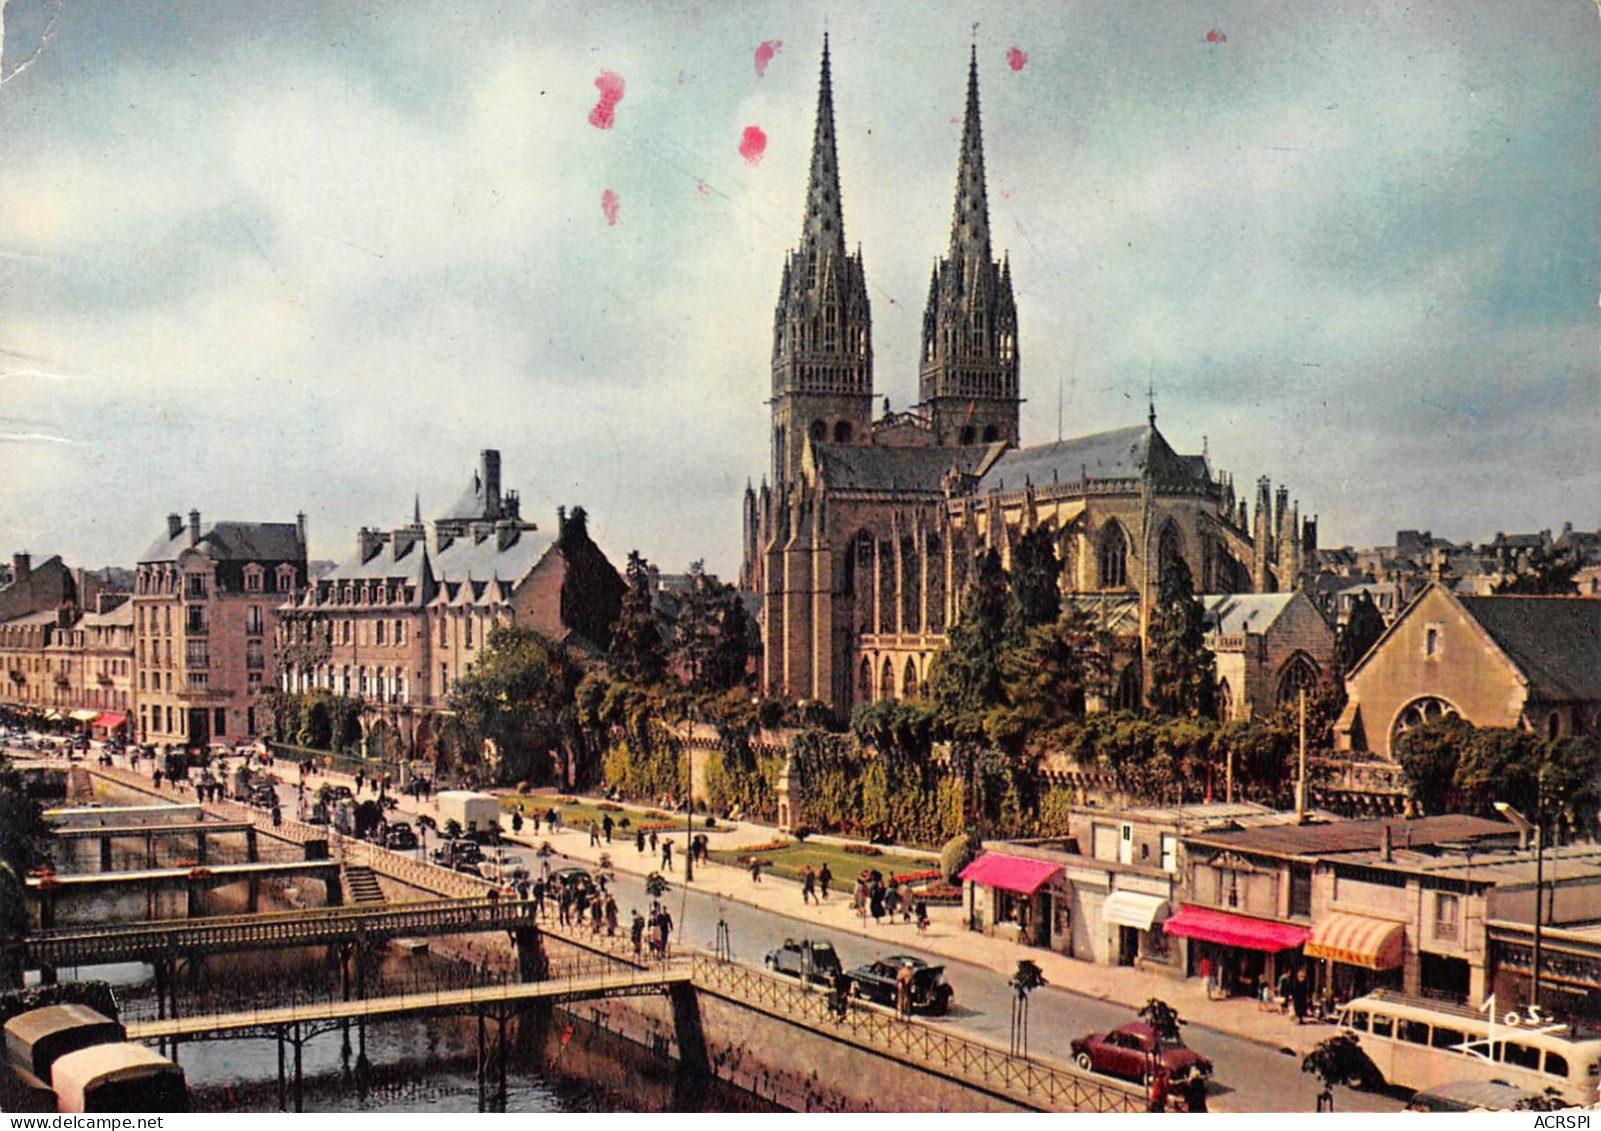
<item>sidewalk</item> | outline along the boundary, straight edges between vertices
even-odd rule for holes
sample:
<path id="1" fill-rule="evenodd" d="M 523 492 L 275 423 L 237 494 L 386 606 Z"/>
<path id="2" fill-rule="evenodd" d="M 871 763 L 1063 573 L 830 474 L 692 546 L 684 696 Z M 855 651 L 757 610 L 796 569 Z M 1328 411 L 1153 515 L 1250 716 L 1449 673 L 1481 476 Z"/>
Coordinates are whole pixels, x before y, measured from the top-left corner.
<path id="1" fill-rule="evenodd" d="M 820 931 L 851 934 L 880 943 L 888 953 L 901 948 L 916 948 L 1011 976 L 1019 960 L 1031 959 L 1043 970 L 1049 986 L 1129 1008 L 1131 1015 L 1153 997 L 1167 1001 L 1186 1022 L 1299 1056 L 1335 1030 L 1324 1024 L 1297 1025 L 1293 1017 L 1262 1009 L 1253 999 L 1209 1000 L 1202 980 L 1073 959 L 1044 948 L 1022 946 L 1011 940 L 966 929 L 963 907 L 930 906 L 930 928 L 921 935 L 910 922 L 865 920 L 851 907 L 850 877 L 839 877 L 828 901 L 814 906 L 802 903 L 799 883 L 769 875 L 757 881 L 743 868 L 717 863 L 697 865 L 693 890 L 818 925 Z M 534 850 L 547 841 L 559 857 L 592 866 L 609 854 L 613 871 L 642 876 L 661 869 L 659 853 L 637 852 L 632 837 L 615 834 L 613 842 L 591 847 L 587 828 L 563 827 L 511 833 L 509 815 L 502 815 L 501 839 Z M 769 843 L 784 836 L 774 827 L 742 821 L 729 823 L 719 838 L 719 848 L 730 849 Z M 438 815 L 437 803 L 397 794 L 399 816 Z M 353 775 L 330 769 L 307 778 L 308 795 L 324 784 L 355 786 Z M 675 885 L 684 883 L 685 834 L 664 833 L 674 841 L 673 872 L 666 873 Z M 526 799 L 534 806 L 549 806 L 557 795 L 537 792 Z M 296 774 L 279 770 L 280 778 L 293 789 Z M 370 784 L 359 799 L 374 796 Z"/>
<path id="2" fill-rule="evenodd" d="M 1128 1007 L 1132 1015 L 1153 996 L 1172 1005 L 1186 1022 L 1232 1035 L 1278 1050 L 1288 1048 L 1300 1055 L 1334 1030 L 1322 1024 L 1298 1025 L 1293 1017 L 1262 1009 L 1253 999 L 1209 1000 L 1200 978 L 1181 979 L 1164 974 L 1073 959 L 1044 948 L 1022 946 L 1011 940 L 967 930 L 963 907 L 929 907 L 930 929 L 921 935 L 912 923 L 886 920 L 881 924 L 858 916 L 851 905 L 850 878 L 821 905 L 803 904 L 798 883 L 768 875 L 755 882 L 746 870 L 727 864 L 696 865 L 693 890 L 816 924 L 821 931 L 854 934 L 882 944 L 887 952 L 914 947 L 1011 976 L 1021 958 L 1038 963 L 1050 986 Z M 616 871 L 639 875 L 659 870 L 659 854 L 637 852 L 631 838 L 618 838 L 597 848 L 590 846 L 587 830 L 563 828 L 558 832 L 512 834 L 503 824 L 502 839 L 531 848 L 548 841 L 558 854 L 593 866 L 606 853 Z M 767 843 L 783 835 L 771 827 L 742 822 L 720 842 L 720 849 Z M 674 872 L 666 874 L 676 885 L 684 882 L 682 850 L 685 837 L 675 835 Z"/>

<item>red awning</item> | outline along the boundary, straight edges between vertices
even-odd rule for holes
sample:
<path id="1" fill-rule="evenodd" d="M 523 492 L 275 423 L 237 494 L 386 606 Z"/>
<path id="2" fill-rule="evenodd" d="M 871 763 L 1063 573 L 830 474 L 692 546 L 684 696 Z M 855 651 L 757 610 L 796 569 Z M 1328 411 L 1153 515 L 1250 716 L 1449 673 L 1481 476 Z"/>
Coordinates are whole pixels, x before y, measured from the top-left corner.
<path id="1" fill-rule="evenodd" d="M 1274 952 L 1299 946 L 1306 942 L 1310 934 L 1307 929 L 1291 925 L 1261 920 L 1187 905 L 1163 924 L 1168 935 L 1192 938 L 1259 951 Z"/>
<path id="2" fill-rule="evenodd" d="M 127 723 L 127 714 L 115 712 L 106 712 L 98 715 L 93 721 L 91 725 L 96 728 L 114 729 Z"/>
<path id="3" fill-rule="evenodd" d="M 1031 897 L 1043 884 L 1062 871 L 1061 867 L 1044 861 L 1007 856 L 999 853 L 986 852 L 967 866 L 959 876 L 962 880 Z"/>

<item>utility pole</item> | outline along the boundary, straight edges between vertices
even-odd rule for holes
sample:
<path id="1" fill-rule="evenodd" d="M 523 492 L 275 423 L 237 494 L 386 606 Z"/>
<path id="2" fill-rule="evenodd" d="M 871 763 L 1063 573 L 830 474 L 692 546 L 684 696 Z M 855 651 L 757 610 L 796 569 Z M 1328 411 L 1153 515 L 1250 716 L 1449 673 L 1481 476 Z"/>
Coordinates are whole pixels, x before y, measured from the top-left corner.
<path id="1" fill-rule="evenodd" d="M 1306 823 L 1306 694 L 1303 686 L 1298 693 L 1299 714 L 1298 735 L 1298 776 L 1296 788 L 1296 808 L 1297 824 Z"/>

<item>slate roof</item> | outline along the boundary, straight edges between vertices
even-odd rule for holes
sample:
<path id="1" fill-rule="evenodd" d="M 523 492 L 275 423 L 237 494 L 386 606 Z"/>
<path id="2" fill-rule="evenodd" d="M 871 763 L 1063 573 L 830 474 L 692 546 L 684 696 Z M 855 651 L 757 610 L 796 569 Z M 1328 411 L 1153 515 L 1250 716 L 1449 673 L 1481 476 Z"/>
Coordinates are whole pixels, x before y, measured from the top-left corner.
<path id="1" fill-rule="evenodd" d="M 424 539 L 420 538 L 396 559 L 392 544 L 385 544 L 364 564 L 358 554 L 340 563 L 316 580 L 337 584 L 346 581 L 379 580 L 397 578 L 420 581 L 424 575 L 426 555 Z"/>
<path id="2" fill-rule="evenodd" d="M 918 491 L 936 494 L 943 493 L 945 476 L 953 467 L 971 475 L 995 446 L 956 448 L 937 447 L 923 448 L 857 445 L 814 444 L 820 477 L 828 487 L 835 490 Z"/>
<path id="3" fill-rule="evenodd" d="M 1384 828 L 1389 827 L 1393 848 L 1407 848 L 1515 834 L 1515 827 L 1508 823 L 1459 814 L 1447 814 L 1411 819 L 1401 817 L 1331 822 L 1324 824 L 1266 826 L 1233 831 L 1196 834 L 1187 838 L 1193 843 L 1212 847 L 1286 857 L 1303 857 L 1379 850 L 1382 846 Z"/>
<path id="4" fill-rule="evenodd" d="M 519 581 L 539 562 L 556 541 L 555 536 L 542 530 L 524 530 L 514 544 L 503 550 L 499 550 L 497 536 L 492 533 L 481 542 L 475 542 L 471 537 L 457 538 L 446 548 L 431 551 L 435 576 L 441 580 L 457 581 L 470 579 L 478 581 L 492 580 Z"/>
<path id="5" fill-rule="evenodd" d="M 1086 474 L 1093 480 L 1141 478 L 1149 467 L 1154 477 L 1164 480 L 1204 480 L 1207 476 L 1205 457 L 1177 455 L 1154 426 L 1145 424 L 1007 452 L 984 472 L 978 486 L 979 492 L 1023 489 L 1026 484 L 1076 483 Z"/>
<path id="6" fill-rule="evenodd" d="M 1138 597 L 1115 594 L 1070 594 L 1063 597 L 1063 607 L 1081 610 L 1091 615 L 1098 627 L 1118 636 L 1137 635 L 1140 626 Z"/>
<path id="7" fill-rule="evenodd" d="M 1206 629 L 1226 636 L 1253 634 L 1263 636 L 1295 597 L 1294 593 L 1253 594 L 1208 595 L 1200 598 L 1205 611 Z"/>
<path id="8" fill-rule="evenodd" d="M 216 561 L 296 561 L 304 558 L 296 523 L 257 523 L 222 521 L 203 526 L 196 548 Z M 188 526 L 183 526 L 175 537 L 159 539 L 137 560 L 141 563 L 175 561 L 180 554 L 190 547 Z"/>
<path id="9" fill-rule="evenodd" d="M 1581 597 L 1460 596 L 1456 598 L 1530 681 L 1535 697 L 1549 701 L 1601 700 L 1601 600 Z"/>

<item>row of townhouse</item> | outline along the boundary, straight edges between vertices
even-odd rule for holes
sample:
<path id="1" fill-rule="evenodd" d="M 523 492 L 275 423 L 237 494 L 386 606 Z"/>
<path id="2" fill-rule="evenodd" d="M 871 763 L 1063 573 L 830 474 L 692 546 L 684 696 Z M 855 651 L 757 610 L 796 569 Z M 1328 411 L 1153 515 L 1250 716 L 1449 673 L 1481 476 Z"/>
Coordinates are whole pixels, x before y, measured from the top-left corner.
<path id="1" fill-rule="evenodd" d="M 1480 1008 L 1492 993 L 1502 1002 L 1530 1001 L 1536 892 L 1542 899 L 1541 1005 L 1554 1014 L 1601 1021 L 1601 847 L 1582 843 L 1549 849 L 1538 859 L 1511 824 L 1461 814 L 1345 821 L 1314 813 L 1302 824 L 1295 815 L 1239 804 L 1119 811 L 1080 810 L 1072 815 L 1068 837 L 992 845 L 962 873 L 969 927 L 1093 962 L 1153 969 L 1179 977 L 1207 977 L 1223 995 L 1254 997 L 1305 969 L 1311 995 L 1338 1003 L 1378 988 Z"/>
<path id="2" fill-rule="evenodd" d="M 391 756 L 429 758 L 452 685 L 471 671 L 496 624 L 523 623 L 581 650 L 604 649 L 621 601 L 624 582 L 589 536 L 583 510 L 559 511 L 554 533 L 521 518 L 517 493 L 500 491 L 500 453 L 488 449 L 462 497 L 428 530 L 416 511 L 410 524 L 390 533 L 361 528 L 354 556 L 316 579 L 309 576 L 305 515 L 292 522 L 203 522 L 199 511 L 168 515 L 162 535 L 139 556 L 128 594 L 99 594 L 94 612 L 84 613 L 76 576 L 55 557 L 34 569 L 27 554 L 16 555 L 10 583 L 0 587 L 0 705 L 29 718 L 157 745 L 196 748 L 256 740 L 270 729 L 267 691 L 324 692 L 361 701 L 363 741 Z"/>

